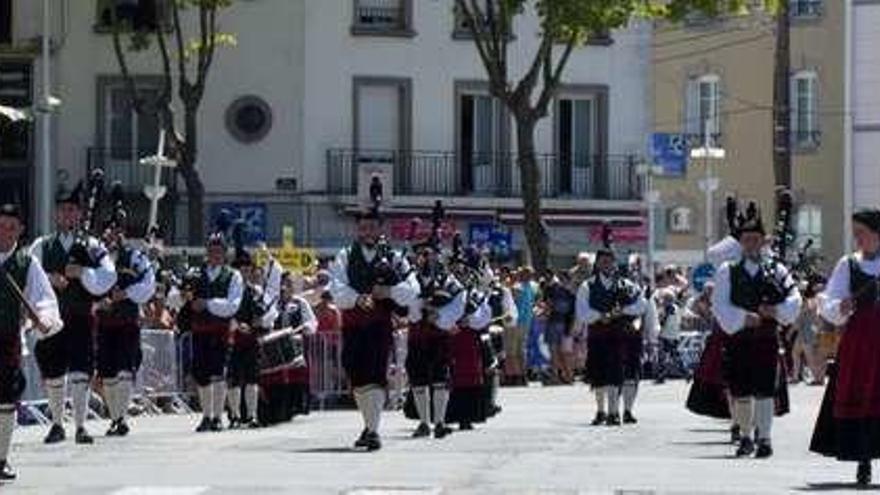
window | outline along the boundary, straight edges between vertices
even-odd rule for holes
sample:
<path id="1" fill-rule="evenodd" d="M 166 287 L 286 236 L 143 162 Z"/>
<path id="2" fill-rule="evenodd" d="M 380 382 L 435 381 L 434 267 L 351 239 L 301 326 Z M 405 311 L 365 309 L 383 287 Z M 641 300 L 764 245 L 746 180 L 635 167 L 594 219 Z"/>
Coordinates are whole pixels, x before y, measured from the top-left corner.
<path id="1" fill-rule="evenodd" d="M 164 7 L 164 0 L 106 0 L 99 3 L 99 8 L 96 29 L 102 31 L 110 30 L 113 24 L 114 8 L 116 18 L 124 28 L 136 31 L 149 31 L 156 30 L 160 24 L 166 25 L 168 11 Z"/>
<path id="2" fill-rule="evenodd" d="M 687 97 L 687 123 L 688 133 L 697 147 L 706 144 L 712 147 L 720 146 L 721 128 L 721 107 L 720 76 L 710 74 L 691 79 L 688 84 Z"/>
<path id="3" fill-rule="evenodd" d="M 800 19 L 809 18 L 816 18 L 821 16 L 823 12 L 823 0 L 791 0 L 789 7 L 791 17 Z"/>
<path id="4" fill-rule="evenodd" d="M 0 45 L 5 44 L 11 44 L 12 40 L 12 0 L 0 0 Z"/>
<path id="5" fill-rule="evenodd" d="M 500 101 L 481 91 L 459 92 L 458 103 L 459 107 L 458 134 L 462 187 L 466 192 L 481 193 L 490 193 L 499 189 L 510 177 L 504 165 L 510 158 L 507 152 L 509 141 L 507 135 L 508 130 L 507 113 Z"/>
<path id="6" fill-rule="evenodd" d="M 679 206 L 672 209 L 669 215 L 669 230 L 674 233 L 688 233 L 692 230 L 693 214 L 692 210 L 690 208 L 683 206 Z"/>
<path id="7" fill-rule="evenodd" d="M 552 190 L 557 190 L 562 194 L 588 195 L 592 193 L 597 165 L 602 162 L 602 147 L 601 138 L 604 132 L 600 109 L 604 106 L 605 95 L 597 92 L 570 97 L 563 97 L 558 100 L 556 112 L 556 130 L 559 167 L 555 175 L 545 178 L 546 185 L 552 187 L 555 178 L 559 183 Z"/>
<path id="8" fill-rule="evenodd" d="M 376 35 L 413 36 L 414 33 L 411 28 L 412 8 L 412 0 L 354 0 L 354 14 L 352 28 L 352 35 Z"/>
<path id="9" fill-rule="evenodd" d="M 791 89 L 792 107 L 791 128 L 793 145 L 800 148 L 810 148 L 817 147 L 819 142 L 818 115 L 817 74 L 812 71 L 802 71 L 793 76 Z"/>
<path id="10" fill-rule="evenodd" d="M 798 246 L 802 246 L 808 239 L 812 239 L 814 249 L 822 249 L 822 214 L 821 207 L 817 205 L 804 205 L 799 208 L 797 215 L 797 242 Z"/>
<path id="11" fill-rule="evenodd" d="M 33 84 L 31 64 L 27 62 L 9 61 L 0 61 L 0 104 L 16 108 L 30 108 L 33 103 L 33 97 L 32 88 Z M 31 156 L 31 132 L 32 126 L 30 122 L 20 121 L 14 123 L 4 118 L 0 118 L 0 161 L 27 161 Z"/>
<path id="12" fill-rule="evenodd" d="M 102 104 L 103 114 L 99 116 L 101 120 L 103 131 L 102 138 L 106 156 L 113 160 L 120 160 L 124 161 L 133 160 L 145 153 L 154 153 L 158 145 L 159 127 L 157 119 L 153 116 L 138 114 L 133 108 L 128 89 L 120 79 L 119 81 L 102 85 Z M 158 95 L 159 90 L 146 84 L 137 84 L 141 97 L 148 101 Z"/>
<path id="13" fill-rule="evenodd" d="M 457 39 L 470 39 L 472 35 L 467 19 L 464 14 L 460 11 L 456 5 L 454 12 L 455 28 L 454 26 L 453 37 Z M 479 2 L 479 6 L 483 14 L 482 18 L 482 22 L 486 31 L 490 33 L 491 27 L 490 23 L 492 19 L 498 20 L 500 6 L 497 6 L 497 0 L 493 0 L 496 6 L 493 10 L 494 16 L 493 18 L 488 17 L 487 0 L 483 0 Z M 507 33 L 508 40 L 513 34 Z"/>

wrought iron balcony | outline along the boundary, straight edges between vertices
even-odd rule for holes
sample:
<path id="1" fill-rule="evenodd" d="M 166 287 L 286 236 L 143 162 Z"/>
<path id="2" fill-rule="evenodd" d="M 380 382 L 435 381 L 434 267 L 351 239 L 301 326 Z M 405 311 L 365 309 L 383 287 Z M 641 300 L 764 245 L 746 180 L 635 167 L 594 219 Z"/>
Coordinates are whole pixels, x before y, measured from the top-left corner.
<path id="1" fill-rule="evenodd" d="M 155 154 L 156 150 L 139 150 L 119 148 L 106 148 L 92 147 L 87 150 L 87 167 L 88 171 L 101 167 L 105 173 L 105 181 L 108 186 L 115 181 L 119 181 L 127 193 L 142 194 L 143 187 L 153 183 L 154 172 L 153 168 L 139 163 L 139 159 Z M 168 188 L 169 194 L 177 190 L 176 172 L 172 169 L 164 168 L 162 172 L 162 184 Z"/>
<path id="2" fill-rule="evenodd" d="M 410 29 L 408 17 L 404 2 L 393 0 L 383 3 L 370 2 L 370 5 L 362 5 L 359 1 L 355 7 L 354 21 L 352 27 L 353 34 L 387 34 L 391 33 L 406 34 Z"/>
<path id="3" fill-rule="evenodd" d="M 340 195 L 357 195 L 358 167 L 385 164 L 392 167 L 394 179 L 393 190 L 395 196 L 465 196 L 505 198 L 521 197 L 521 187 L 517 153 L 480 153 L 464 154 L 453 152 L 330 149 L 326 152 L 328 189 L 330 193 Z M 637 169 L 637 157 L 630 155 L 577 156 L 565 154 L 540 154 L 536 157 L 541 176 L 541 193 L 543 198 L 554 198 L 624 200 L 638 200 L 641 196 L 641 184 Z"/>
<path id="4" fill-rule="evenodd" d="M 797 19 L 802 18 L 814 18 L 822 16 L 824 12 L 824 0 L 794 0 L 789 4 L 790 16 Z"/>

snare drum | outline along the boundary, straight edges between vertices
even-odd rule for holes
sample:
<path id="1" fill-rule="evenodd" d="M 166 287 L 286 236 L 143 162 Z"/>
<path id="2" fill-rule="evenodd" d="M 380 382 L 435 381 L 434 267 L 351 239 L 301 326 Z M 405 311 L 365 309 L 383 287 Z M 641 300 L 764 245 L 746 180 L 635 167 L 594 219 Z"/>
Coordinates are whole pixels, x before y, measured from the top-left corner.
<path id="1" fill-rule="evenodd" d="M 264 375 L 273 373 L 284 369 L 301 368 L 306 366 L 304 350 L 303 336 L 290 329 L 281 329 L 268 334 L 259 339 L 260 346 L 259 359 L 260 374 Z"/>

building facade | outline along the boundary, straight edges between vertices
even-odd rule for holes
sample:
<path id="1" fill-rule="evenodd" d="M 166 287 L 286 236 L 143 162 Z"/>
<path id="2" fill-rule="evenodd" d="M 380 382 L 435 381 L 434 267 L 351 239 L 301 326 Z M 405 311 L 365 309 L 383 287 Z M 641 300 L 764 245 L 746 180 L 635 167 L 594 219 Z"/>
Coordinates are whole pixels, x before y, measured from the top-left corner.
<path id="1" fill-rule="evenodd" d="M 722 205 L 729 194 L 744 201 L 757 200 L 763 209 L 766 225 L 772 226 L 774 206 L 773 141 L 773 100 L 775 20 L 761 13 L 749 17 L 715 20 L 693 17 L 679 27 L 657 26 L 653 43 L 654 132 L 679 135 L 693 148 L 706 144 L 726 150 L 726 157 L 720 164 L 691 159 L 682 173 L 663 177 L 656 181 L 666 225 L 661 259 L 700 261 L 706 241 L 706 224 L 714 224 L 713 241 L 727 232 Z M 791 139 L 793 155 L 792 178 L 796 204 L 794 223 L 799 247 L 810 238 L 830 263 L 842 252 L 845 243 L 844 172 L 844 87 L 844 2 L 824 0 L 791 0 Z M 706 197 L 699 184 L 706 178 L 707 162 L 718 182 L 711 221 L 706 221 Z"/>
<path id="2" fill-rule="evenodd" d="M 235 34 L 236 46 L 218 49 L 200 116 L 198 167 L 206 187 L 209 214 L 221 206 L 239 207 L 260 217 L 270 243 L 279 240 L 283 224 L 295 225 L 297 241 L 330 248 L 347 241 L 353 211 L 363 203 L 373 176 L 383 181 L 386 210 L 393 222 L 416 215 L 427 216 L 436 198 L 443 199 L 455 227 L 467 233 L 473 224 L 492 224 L 512 234 L 515 246 L 522 247 L 522 214 L 512 117 L 488 93 L 487 77 L 468 34 L 453 12 L 453 1 L 377 0 L 265 0 L 236 3 L 219 18 L 223 31 Z M 566 256 L 586 247 L 597 223 L 607 218 L 633 231 L 643 229 L 642 190 L 636 166 L 645 156 L 650 125 L 649 66 L 651 30 L 649 25 L 637 25 L 574 51 L 550 114 L 537 128 L 539 160 L 544 176 L 543 190 L 554 253 Z M 125 182 L 134 196 L 151 179 L 150 171 L 137 164 L 139 157 L 154 153 L 158 142 L 157 123 L 132 112 L 99 3 L 64 0 L 54 18 L 53 85 L 63 104 L 55 121 L 53 142 L 62 179 L 75 180 L 97 165 Z M 539 42 L 537 17 L 532 12 L 517 19 L 510 40 L 511 78 L 523 73 Z M 0 4 L 10 5 L 14 40 L 1 46 L 23 46 L 39 35 L 39 8 L 24 0 L 0 0 Z M 175 191 L 165 203 L 175 203 L 165 218 L 176 239 L 184 239 L 187 230 L 183 184 L 167 173 L 164 181 Z M 142 92 L 155 92 L 162 66 L 153 51 L 129 55 Z M 162 4 L 157 0 L 138 0 L 134 16 L 146 16 Z M 29 89 L 34 90 L 36 54 L 32 51 L 20 59 L 31 68 Z M 635 247 L 643 236 L 635 232 Z"/>

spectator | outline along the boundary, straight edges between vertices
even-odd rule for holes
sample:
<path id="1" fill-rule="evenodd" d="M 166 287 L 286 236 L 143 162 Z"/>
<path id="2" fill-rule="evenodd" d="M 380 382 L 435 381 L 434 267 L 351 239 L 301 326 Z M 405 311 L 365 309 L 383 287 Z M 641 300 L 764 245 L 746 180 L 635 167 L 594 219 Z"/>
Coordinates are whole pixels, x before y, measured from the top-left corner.
<path id="1" fill-rule="evenodd" d="M 545 340 L 550 348 L 552 375 L 550 379 L 550 384 L 563 383 L 573 383 L 573 371 L 569 367 L 563 347 L 565 338 L 571 336 L 571 329 L 574 319 L 575 295 L 570 291 L 567 271 L 552 276 L 544 294 L 543 300 L 547 309 L 547 324 L 545 332 Z"/>
<path id="2" fill-rule="evenodd" d="M 506 354 L 507 358 L 505 364 L 505 383 L 509 385 L 526 385 L 526 339 L 533 322 L 535 307 L 538 297 L 538 284 L 533 280 L 534 272 L 530 267 L 521 267 L 516 274 L 516 282 L 511 288 L 514 297 L 518 315 L 516 325 L 511 327 L 505 340 Z"/>
<path id="3" fill-rule="evenodd" d="M 321 295 L 319 303 L 314 308 L 316 317 L 318 321 L 318 332 L 325 333 L 339 333 L 342 329 L 342 319 L 341 312 L 333 302 L 331 293 L 325 290 Z"/>

